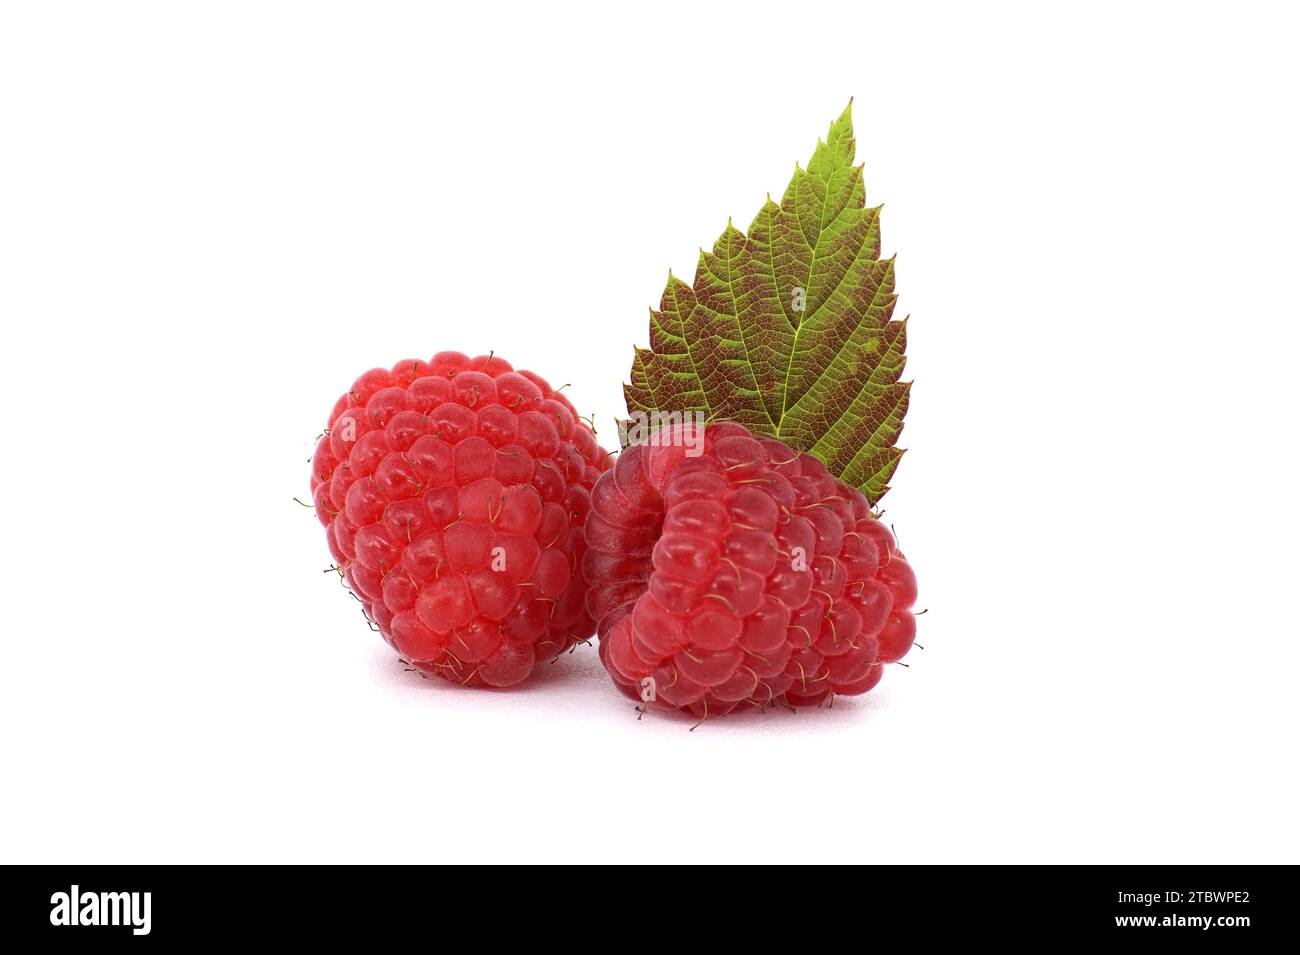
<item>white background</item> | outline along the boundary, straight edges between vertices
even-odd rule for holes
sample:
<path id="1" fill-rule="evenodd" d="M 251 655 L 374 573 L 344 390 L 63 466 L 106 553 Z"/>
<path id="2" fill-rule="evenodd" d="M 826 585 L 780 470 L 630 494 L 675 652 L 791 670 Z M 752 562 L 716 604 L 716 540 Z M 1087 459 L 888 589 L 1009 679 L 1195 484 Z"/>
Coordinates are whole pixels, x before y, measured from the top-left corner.
<path id="1" fill-rule="evenodd" d="M 0 662 L 0 860 L 10 862 L 427 861 L 1300 862 L 1297 822 L 1297 329 L 1296 24 L 1285 6 L 800 3 L 604 5 L 13 4 L 0 13 L 0 307 L 5 414 L 0 531 L 6 613 Z M 730 215 L 745 228 L 768 191 L 778 194 L 851 95 L 870 202 L 883 202 L 884 251 L 898 254 L 899 315 L 911 314 L 907 453 L 883 505 L 921 579 L 922 645 L 869 696 L 820 711 L 690 721 L 635 715 L 585 647 L 512 692 L 466 691 L 406 674 L 331 574 L 322 527 L 291 498 L 307 496 L 309 452 L 335 399 L 364 369 L 446 349 L 498 353 L 561 384 L 610 440 L 624 376 L 670 268 L 687 279 Z"/>

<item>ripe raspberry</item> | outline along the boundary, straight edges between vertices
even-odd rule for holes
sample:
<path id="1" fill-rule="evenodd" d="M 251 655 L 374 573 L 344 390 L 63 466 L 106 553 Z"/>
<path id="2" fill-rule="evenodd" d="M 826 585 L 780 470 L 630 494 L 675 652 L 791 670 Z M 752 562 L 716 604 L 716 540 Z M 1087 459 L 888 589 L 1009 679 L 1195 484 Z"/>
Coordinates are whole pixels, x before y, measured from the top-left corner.
<path id="1" fill-rule="evenodd" d="M 313 458 L 312 487 L 315 506 L 341 574 L 387 642 L 419 669 L 465 685 L 509 686 L 525 679 L 538 661 L 551 657 L 592 633 L 594 626 L 585 609 L 585 584 L 578 569 L 585 550 L 582 533 L 594 482 L 610 463 L 586 422 L 578 418 L 570 402 L 534 373 L 514 370 L 503 359 L 443 352 L 428 362 L 408 360 L 363 374 L 337 402 Z"/>
<path id="2" fill-rule="evenodd" d="M 688 456 L 687 447 L 700 448 L 698 430 L 688 423 L 658 431 L 648 445 L 629 446 L 595 485 L 585 530 L 588 548 L 582 567 L 590 586 L 587 607 L 598 624 L 601 660 L 619 687 L 636 700 L 651 688 L 656 705 L 704 716 L 726 713 L 743 702 L 813 706 L 834 694 L 861 694 L 879 682 L 884 664 L 899 660 L 911 647 L 915 633 L 916 580 L 889 531 L 875 519 L 863 494 L 832 478 L 821 461 L 731 422 L 705 426 L 701 455 Z"/>

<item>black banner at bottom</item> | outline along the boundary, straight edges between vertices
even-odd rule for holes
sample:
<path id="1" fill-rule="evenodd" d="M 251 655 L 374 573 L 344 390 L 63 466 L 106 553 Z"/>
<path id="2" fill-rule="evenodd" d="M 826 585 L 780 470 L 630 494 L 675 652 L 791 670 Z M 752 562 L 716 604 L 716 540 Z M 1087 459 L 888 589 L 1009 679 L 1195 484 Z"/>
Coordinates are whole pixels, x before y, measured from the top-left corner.
<path id="1" fill-rule="evenodd" d="M 715 912 L 704 886 L 718 880 L 678 871 L 564 875 L 549 867 L 543 872 L 452 873 L 431 868 L 165 867 L 8 867 L 1 906 L 9 935 L 41 942 L 80 941 L 97 947 L 165 942 L 379 943 L 408 941 L 430 944 L 449 917 L 496 946 L 534 932 L 533 943 L 555 944 L 557 921 L 572 913 L 579 932 L 593 923 L 632 920 L 616 927 L 624 939 L 662 949 L 686 923 L 707 925 L 720 943 L 732 945 L 749 932 L 765 938 L 774 919 L 789 931 L 799 913 L 816 911 L 817 921 L 838 920 L 845 941 L 902 931 L 912 943 L 951 943 L 955 932 L 974 941 L 1070 939 L 1238 946 L 1287 940 L 1295 931 L 1287 868 L 1209 867 L 871 867 L 852 874 L 841 868 L 771 867 L 751 876 L 733 875 L 717 891 Z M 761 901 L 778 889 L 785 902 Z M 696 945 L 711 939 L 702 932 L 692 937 Z M 737 915 L 754 923 L 737 927 Z"/>

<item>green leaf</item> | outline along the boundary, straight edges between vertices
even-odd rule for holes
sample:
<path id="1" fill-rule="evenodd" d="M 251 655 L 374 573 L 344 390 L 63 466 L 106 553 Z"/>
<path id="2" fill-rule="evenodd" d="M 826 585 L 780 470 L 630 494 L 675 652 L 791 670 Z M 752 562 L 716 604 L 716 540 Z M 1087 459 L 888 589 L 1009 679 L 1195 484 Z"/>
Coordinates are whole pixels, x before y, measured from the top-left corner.
<path id="1" fill-rule="evenodd" d="M 729 224 L 710 252 L 701 251 L 694 281 L 690 286 L 671 274 L 658 310 L 651 310 L 650 349 L 637 348 L 629 384 L 624 386 L 629 412 L 702 411 L 714 418 L 735 420 L 819 457 L 834 475 L 862 490 L 874 505 L 883 495 L 904 451 L 895 447 L 908 404 L 910 384 L 899 381 L 905 363 L 906 321 L 891 321 L 895 300 L 893 259 L 880 259 L 880 208 L 866 208 L 861 165 L 856 165 L 850 103 L 814 151 L 806 170 L 798 167 L 779 204 L 769 197 L 745 234 Z"/>

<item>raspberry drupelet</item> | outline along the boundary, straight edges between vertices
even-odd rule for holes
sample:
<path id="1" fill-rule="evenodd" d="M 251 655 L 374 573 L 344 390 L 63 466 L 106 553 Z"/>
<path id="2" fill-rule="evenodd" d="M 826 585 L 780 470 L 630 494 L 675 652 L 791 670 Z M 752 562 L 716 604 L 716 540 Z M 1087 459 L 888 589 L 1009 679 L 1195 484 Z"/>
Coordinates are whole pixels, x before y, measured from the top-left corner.
<path id="1" fill-rule="evenodd" d="M 837 694 L 864 694 L 880 680 L 884 665 L 901 659 L 914 643 L 916 580 L 890 532 L 875 517 L 862 493 L 833 478 L 819 460 L 733 423 L 705 424 L 702 438 L 689 422 L 659 431 L 648 445 L 633 445 L 621 451 L 615 467 L 596 482 L 586 526 L 587 552 L 582 565 L 589 584 L 588 607 L 599 628 L 601 660 L 619 687 L 632 698 L 703 717 L 725 713 L 744 703 L 814 706 Z"/>
<path id="2" fill-rule="evenodd" d="M 585 582 L 579 570 L 585 549 L 582 531 L 595 481 L 611 462 L 568 400 L 531 371 L 516 371 L 502 358 L 445 352 L 428 361 L 410 360 L 365 373 L 336 404 L 312 460 L 312 496 L 338 570 L 386 641 L 418 669 L 467 686 L 509 686 L 526 679 L 535 666 L 591 635 L 595 627 L 585 608 Z"/>

